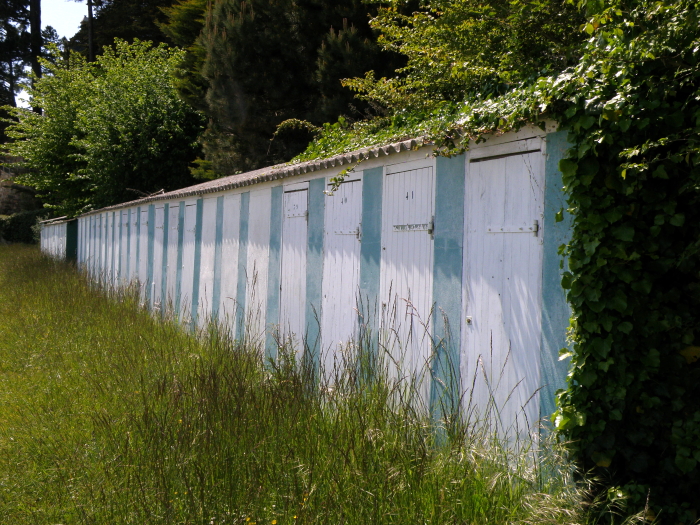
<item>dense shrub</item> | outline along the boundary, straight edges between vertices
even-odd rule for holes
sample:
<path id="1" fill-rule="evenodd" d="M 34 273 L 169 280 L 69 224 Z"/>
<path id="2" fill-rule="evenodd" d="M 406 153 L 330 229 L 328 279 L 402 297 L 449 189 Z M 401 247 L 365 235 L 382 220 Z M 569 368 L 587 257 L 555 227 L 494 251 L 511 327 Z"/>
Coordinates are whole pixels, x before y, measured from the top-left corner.
<path id="1" fill-rule="evenodd" d="M 46 210 L 41 209 L 21 212 L 12 215 L 0 217 L 0 241 L 15 243 L 21 243 L 34 244 L 39 240 L 34 227 L 39 219 L 46 215 Z"/>

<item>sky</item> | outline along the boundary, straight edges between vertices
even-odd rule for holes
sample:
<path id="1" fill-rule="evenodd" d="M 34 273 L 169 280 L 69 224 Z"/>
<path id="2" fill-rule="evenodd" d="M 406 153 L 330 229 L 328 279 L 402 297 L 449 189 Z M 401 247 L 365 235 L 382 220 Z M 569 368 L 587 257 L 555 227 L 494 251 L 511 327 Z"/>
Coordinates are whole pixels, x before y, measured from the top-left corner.
<path id="1" fill-rule="evenodd" d="M 73 0 L 41 0 L 41 4 L 42 26 L 51 25 L 58 33 L 59 37 L 71 38 L 78 30 L 83 17 L 87 15 L 87 2 L 83 0 L 77 2 Z"/>

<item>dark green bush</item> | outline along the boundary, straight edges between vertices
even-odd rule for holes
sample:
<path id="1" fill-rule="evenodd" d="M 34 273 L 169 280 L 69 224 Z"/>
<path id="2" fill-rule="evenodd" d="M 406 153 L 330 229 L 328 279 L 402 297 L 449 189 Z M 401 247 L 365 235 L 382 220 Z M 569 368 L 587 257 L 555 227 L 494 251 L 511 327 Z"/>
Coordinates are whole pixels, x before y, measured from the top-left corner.
<path id="1" fill-rule="evenodd" d="M 19 243 L 36 244 L 38 239 L 33 228 L 37 223 L 37 221 L 45 216 L 46 210 L 41 209 L 21 212 L 8 216 L 0 217 L 0 239 L 6 242 Z"/>

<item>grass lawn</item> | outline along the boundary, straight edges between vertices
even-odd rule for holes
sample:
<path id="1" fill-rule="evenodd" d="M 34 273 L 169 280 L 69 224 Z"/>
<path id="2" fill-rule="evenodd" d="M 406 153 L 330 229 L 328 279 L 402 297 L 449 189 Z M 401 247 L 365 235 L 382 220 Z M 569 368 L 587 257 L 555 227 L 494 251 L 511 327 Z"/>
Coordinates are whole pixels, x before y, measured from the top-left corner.
<path id="1" fill-rule="evenodd" d="M 453 423 L 448 431 L 440 431 L 409 402 L 398 402 L 384 382 L 339 378 L 333 392 L 313 387 L 291 359 L 276 367 L 264 364 L 257 349 L 245 347 L 214 332 L 197 339 L 174 325 L 157 320 L 140 308 L 134 294 L 109 295 L 92 286 L 70 265 L 44 258 L 34 246 L 0 246 L 0 523 L 7 524 L 239 524 L 243 525 L 324 524 L 425 524 L 587 523 L 591 518 L 581 510 L 582 492 L 571 482 L 571 469 L 551 445 L 518 455 L 500 446 L 495 438 L 473 426 Z"/>

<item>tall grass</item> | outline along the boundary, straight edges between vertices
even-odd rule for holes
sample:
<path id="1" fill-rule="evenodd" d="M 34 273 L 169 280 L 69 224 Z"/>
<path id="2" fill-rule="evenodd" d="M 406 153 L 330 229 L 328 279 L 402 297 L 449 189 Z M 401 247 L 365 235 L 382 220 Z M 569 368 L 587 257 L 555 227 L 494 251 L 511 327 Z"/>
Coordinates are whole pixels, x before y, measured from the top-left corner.
<path id="1" fill-rule="evenodd" d="M 447 433 L 435 430 L 435 419 L 419 410 L 376 373 L 365 373 L 374 361 L 360 357 L 358 367 L 343 367 L 323 389 L 311 379 L 310 367 L 299 366 L 291 348 L 282 347 L 276 365 L 264 363 L 260 349 L 231 340 L 226 331 L 215 328 L 196 338 L 172 323 L 159 321 L 139 308 L 137 293 L 101 291 L 81 277 L 72 266 L 42 257 L 34 247 L 0 246 L 0 522 L 10 524 L 186 524 L 381 524 L 584 523 L 581 491 L 572 480 L 572 471 L 552 442 L 541 443 L 537 450 L 526 450 L 532 443 L 522 443 L 517 453 L 482 427 L 453 422 Z"/>

